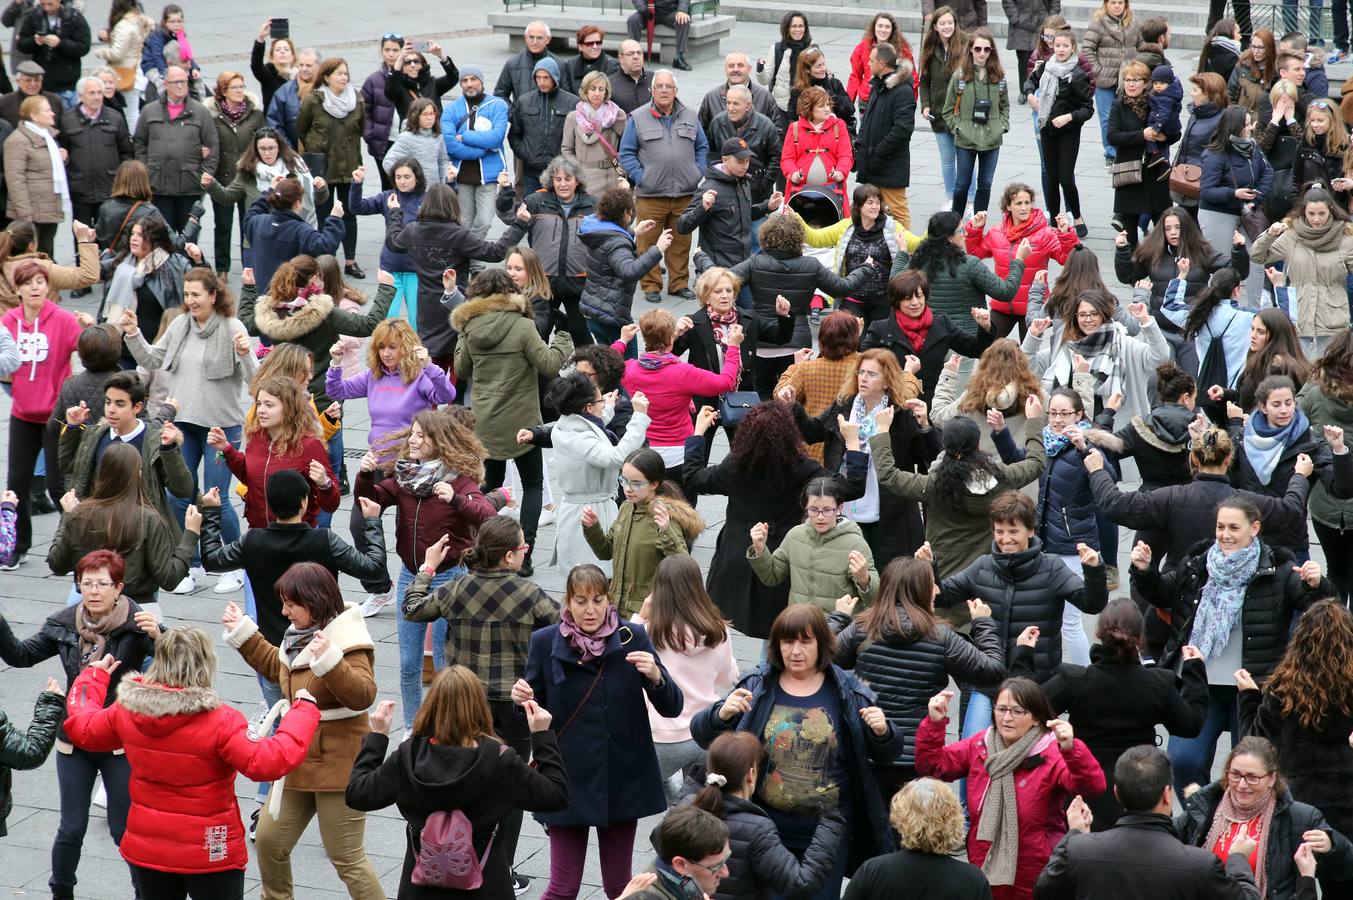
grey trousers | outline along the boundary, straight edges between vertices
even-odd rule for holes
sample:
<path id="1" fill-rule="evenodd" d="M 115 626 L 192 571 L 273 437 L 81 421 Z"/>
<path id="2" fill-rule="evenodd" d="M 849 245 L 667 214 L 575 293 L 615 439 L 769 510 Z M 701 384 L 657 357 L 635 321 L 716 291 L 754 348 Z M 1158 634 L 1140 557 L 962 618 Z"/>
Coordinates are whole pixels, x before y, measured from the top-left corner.
<path id="1" fill-rule="evenodd" d="M 676 56 L 684 56 L 688 45 L 690 26 L 689 22 L 683 25 L 676 25 L 674 13 L 666 16 L 656 16 L 655 24 L 663 24 L 673 28 L 676 34 Z M 638 41 L 646 46 L 647 30 L 647 18 L 643 14 L 635 13 L 627 19 L 628 34 L 631 39 Z"/>

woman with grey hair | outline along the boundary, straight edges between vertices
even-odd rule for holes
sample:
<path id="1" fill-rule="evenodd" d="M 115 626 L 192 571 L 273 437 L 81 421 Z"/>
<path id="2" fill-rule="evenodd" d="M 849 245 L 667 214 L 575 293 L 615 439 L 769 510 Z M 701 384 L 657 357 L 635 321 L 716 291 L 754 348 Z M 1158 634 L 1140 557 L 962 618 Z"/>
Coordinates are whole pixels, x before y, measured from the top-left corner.
<path id="1" fill-rule="evenodd" d="M 618 161 L 618 147 L 625 128 L 627 115 L 611 98 L 611 86 L 606 74 L 594 70 L 583 77 L 578 105 L 566 118 L 563 135 L 562 152 L 564 158 L 577 164 L 582 170 L 581 177 L 586 193 L 596 197 L 610 187 L 629 186 Z"/>

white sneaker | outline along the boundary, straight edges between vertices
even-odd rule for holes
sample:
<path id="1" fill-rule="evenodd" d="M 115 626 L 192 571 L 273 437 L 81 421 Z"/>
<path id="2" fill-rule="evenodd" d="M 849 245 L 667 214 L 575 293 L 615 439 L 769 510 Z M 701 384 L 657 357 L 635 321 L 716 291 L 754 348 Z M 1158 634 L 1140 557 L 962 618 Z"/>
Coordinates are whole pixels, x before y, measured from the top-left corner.
<path id="1" fill-rule="evenodd" d="M 369 594 L 362 604 L 361 609 L 362 616 L 367 618 L 375 616 L 384 608 L 395 601 L 395 591 L 393 587 L 388 591 L 382 594 Z"/>
<path id="2" fill-rule="evenodd" d="M 192 593 L 197 587 L 197 580 L 190 569 L 189 574 L 188 573 L 170 592 L 179 595 Z"/>
<path id="3" fill-rule="evenodd" d="M 538 521 L 538 527 L 544 527 L 553 524 L 556 520 L 556 510 L 553 508 L 542 508 Z"/>
<path id="4" fill-rule="evenodd" d="M 19 556 L 16 556 L 11 562 L 5 563 L 0 563 L 0 571 L 13 571 L 18 569 L 26 560 L 26 555 Z"/>
<path id="5" fill-rule="evenodd" d="M 92 800 L 92 805 L 106 809 L 107 805 L 107 795 L 105 786 L 100 779 L 98 788 Z"/>
<path id="6" fill-rule="evenodd" d="M 219 594 L 230 593 L 242 589 L 244 584 L 244 578 L 241 570 L 234 570 L 221 574 L 213 592 Z"/>

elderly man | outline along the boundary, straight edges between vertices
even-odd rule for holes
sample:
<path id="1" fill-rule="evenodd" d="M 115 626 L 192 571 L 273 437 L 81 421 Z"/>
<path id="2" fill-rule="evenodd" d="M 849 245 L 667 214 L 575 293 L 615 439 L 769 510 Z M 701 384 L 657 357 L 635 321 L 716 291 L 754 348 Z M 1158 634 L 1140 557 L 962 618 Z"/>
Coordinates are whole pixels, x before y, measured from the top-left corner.
<path id="1" fill-rule="evenodd" d="M 298 146 L 296 128 L 300 107 L 300 87 L 314 84 L 323 57 L 316 48 L 306 48 L 299 51 L 296 58 L 296 76 L 287 82 L 275 92 L 266 115 L 268 124 L 284 137 L 288 144 L 293 148 Z"/>
<path id="2" fill-rule="evenodd" d="M 521 164 L 524 194 L 529 195 L 541 188 L 541 174 L 562 146 L 564 122 L 568 113 L 574 110 L 579 101 L 577 96 L 559 88 L 560 68 L 553 58 L 545 57 L 536 62 L 533 73 L 534 91 L 519 96 L 510 113 L 509 142 L 515 156 Z"/>
<path id="3" fill-rule="evenodd" d="M 44 68 L 32 60 L 25 60 L 19 64 L 16 70 L 17 89 L 0 97 L 0 117 L 16 128 L 19 122 L 19 109 L 24 100 L 31 96 L 42 95 L 46 97 L 54 112 L 63 109 L 63 102 L 60 96 L 50 91 L 44 90 Z"/>
<path id="4" fill-rule="evenodd" d="M 134 157 L 134 149 L 125 119 L 116 111 L 105 106 L 102 80 L 92 76 L 81 79 L 78 86 L 79 103 L 60 117 L 59 143 L 67 155 L 67 170 L 74 222 L 93 223 L 97 218 L 99 206 L 110 197 L 114 177 L 121 163 Z"/>
<path id="5" fill-rule="evenodd" d="M 495 87 L 494 94 L 510 104 L 535 91 L 534 75 L 536 64 L 543 59 L 552 59 L 562 72 L 562 61 L 548 50 L 551 34 L 549 27 L 542 21 L 534 21 L 527 25 L 525 33 L 526 48 L 512 57 L 505 63 Z M 560 78 L 556 76 L 556 84 L 560 84 Z"/>
<path id="6" fill-rule="evenodd" d="M 637 221 L 652 219 L 658 225 L 637 236 L 637 252 L 643 254 L 665 230 L 675 228 L 678 218 L 685 211 L 700 180 L 708 152 L 707 139 L 695 112 L 678 101 L 676 76 L 671 70 L 656 71 L 652 81 L 653 100 L 629 117 L 620 143 L 619 156 L 627 177 L 635 189 Z M 688 286 L 690 235 L 675 234 L 665 256 L 668 275 L 668 294 L 688 300 L 694 299 L 694 293 Z M 662 282 L 658 267 L 654 267 L 641 280 L 645 300 L 651 303 L 661 303 Z"/>
<path id="7" fill-rule="evenodd" d="M 752 153 L 749 179 L 753 200 L 760 203 L 770 197 L 780 168 L 782 140 L 778 129 L 770 115 L 754 109 L 754 93 L 751 87 L 735 84 L 727 89 L 725 110 L 716 114 L 705 130 L 711 155 L 707 163 L 712 166 L 720 160 L 714 154 L 715 148 L 721 148 L 729 138 L 743 139 Z M 769 99 L 770 94 L 762 89 L 762 93 Z"/>
<path id="8" fill-rule="evenodd" d="M 627 19 L 628 36 L 636 41 L 644 38 L 647 42 L 647 53 L 651 58 L 654 24 L 663 24 L 673 28 L 676 36 L 675 57 L 672 62 L 673 68 L 689 72 L 692 68 L 685 58 L 690 28 L 690 0 L 631 0 L 636 12 Z"/>
<path id="9" fill-rule="evenodd" d="M 462 224 L 483 241 L 493 220 L 497 178 L 504 168 L 502 148 L 508 131 L 510 112 L 507 103 L 499 97 L 485 94 L 482 70 L 477 66 L 463 66 L 460 81 L 462 95 L 445 107 L 441 121 L 443 139 L 450 157 L 458 167 L 456 182 Z"/>
<path id="10" fill-rule="evenodd" d="M 869 61 L 871 74 L 870 101 L 863 116 L 858 134 L 856 162 L 858 183 L 877 186 L 894 219 L 906 227 L 911 226 L 907 197 L 910 172 L 910 142 L 914 127 L 916 99 L 912 86 L 912 72 L 910 64 L 898 58 L 897 51 L 890 44 L 879 43 L 871 50 Z"/>
<path id="11" fill-rule="evenodd" d="M 91 48 L 91 35 L 88 23 L 80 12 L 73 6 L 63 6 L 61 0 L 39 0 L 39 5 L 25 14 L 18 26 L 17 47 L 45 69 L 47 89 L 59 94 L 68 108 L 76 104 L 76 84 L 81 74 L 81 59 L 89 53 Z"/>
<path id="12" fill-rule="evenodd" d="M 651 90 L 652 74 L 647 71 L 644 64 L 644 52 L 642 47 L 636 40 L 626 40 L 621 43 L 618 56 L 620 70 L 609 76 L 612 89 L 612 100 L 629 115 L 636 109 L 651 102 L 652 98 Z"/>
<path id="13" fill-rule="evenodd" d="M 188 96 L 189 74 L 182 66 L 170 66 L 166 71 L 163 97 L 143 107 L 134 137 L 135 158 L 150 168 L 154 203 L 173 230 L 182 230 L 187 223 L 193 207 L 201 198 L 201 177 L 204 172 L 215 172 L 218 164 L 219 146 L 218 132 L 206 108 Z"/>
<path id="14" fill-rule="evenodd" d="M 698 114 L 702 127 L 708 130 L 712 120 L 726 109 L 726 99 L 729 89 L 734 86 L 744 86 L 750 91 L 753 109 L 773 120 L 778 114 L 774 99 L 767 90 L 752 79 L 752 71 L 749 59 L 744 52 L 736 51 L 726 55 L 724 65 L 726 82 L 712 89 L 704 96 Z M 711 146 L 717 146 L 721 143 L 711 140 Z"/>

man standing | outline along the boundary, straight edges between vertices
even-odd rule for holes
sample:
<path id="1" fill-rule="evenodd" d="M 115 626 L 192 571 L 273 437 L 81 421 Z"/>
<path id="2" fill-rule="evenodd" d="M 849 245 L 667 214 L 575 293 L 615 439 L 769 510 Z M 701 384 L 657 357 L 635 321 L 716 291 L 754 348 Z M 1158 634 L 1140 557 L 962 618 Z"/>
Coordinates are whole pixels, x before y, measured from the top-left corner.
<path id="1" fill-rule="evenodd" d="M 549 27 L 542 21 L 533 21 L 527 27 L 525 33 L 526 48 L 512 57 L 505 63 L 493 93 L 510 105 L 535 91 L 534 74 L 537 63 L 543 59 L 553 60 L 558 68 L 561 61 L 548 50 L 551 35 Z M 560 79 L 556 73 L 555 82 L 560 84 Z"/>
<path id="2" fill-rule="evenodd" d="M 62 98 L 53 92 L 44 90 L 44 68 L 33 60 L 25 60 L 19 64 L 16 70 L 17 89 L 0 97 L 0 117 L 16 128 L 20 120 L 19 115 L 20 107 L 24 100 L 31 96 L 41 95 L 46 97 L 54 113 L 64 108 Z"/>
<path id="3" fill-rule="evenodd" d="M 66 108 L 73 107 L 77 103 L 76 84 L 81 74 L 81 59 L 89 53 L 91 48 L 91 35 L 89 26 L 83 15 L 72 6 L 63 6 L 61 0 L 40 0 L 38 7 L 28 11 L 19 24 L 17 47 L 45 69 L 47 88 L 60 95 Z M 53 108 L 59 118 L 61 109 Z"/>
<path id="4" fill-rule="evenodd" d="M 398 64 L 403 46 L 402 36 L 394 33 L 382 34 L 380 49 L 382 60 L 378 68 L 367 77 L 362 86 L 361 93 L 364 102 L 362 136 L 369 153 L 376 162 L 382 190 L 388 190 L 394 185 L 391 177 L 380 164 L 392 143 L 391 132 L 395 126 L 396 112 L 395 107 L 385 93 L 386 80 Z"/>
<path id="5" fill-rule="evenodd" d="M 304 48 L 297 53 L 295 78 L 287 82 L 275 92 L 266 116 L 268 124 L 281 134 L 293 149 L 298 146 L 296 128 L 303 92 L 308 93 L 314 86 L 322 56 L 316 48 Z"/>
<path id="6" fill-rule="evenodd" d="M 134 137 L 135 158 L 149 167 L 154 202 L 173 230 L 182 230 L 187 223 L 192 207 L 201 199 L 201 174 L 217 170 L 219 147 L 217 130 L 204 105 L 188 97 L 188 71 L 180 66 L 170 66 L 166 72 L 163 97 L 143 108 Z"/>
<path id="7" fill-rule="evenodd" d="M 702 127 L 708 130 L 713 119 L 726 109 L 726 97 L 730 88 L 736 85 L 745 87 L 750 91 L 753 107 L 757 112 L 773 119 L 778 113 L 774 99 L 766 89 L 752 80 L 750 60 L 744 52 L 736 51 L 726 56 L 724 66 L 726 79 L 725 83 L 710 90 L 703 99 L 698 114 Z M 720 145 L 711 139 L 711 146 Z"/>
<path id="8" fill-rule="evenodd" d="M 1126 812 L 1112 829 L 1090 834 L 1091 815 L 1087 806 L 1078 796 L 1066 813 L 1070 829 L 1054 850 L 1034 889 L 1035 900 L 1077 900 L 1081 898 L 1111 897 L 1115 900 L 1258 900 L 1259 895 L 1248 860 L 1258 844 L 1243 827 L 1232 843 L 1225 864 L 1209 849 L 1188 846 L 1179 840 L 1172 822 L 1172 768 L 1166 752 L 1153 746 L 1141 745 L 1129 749 L 1119 758 L 1114 771 L 1114 793 Z M 1311 873 L 1315 868 L 1314 858 L 1307 852 Z M 1297 866 L 1300 871 L 1303 861 L 1298 853 Z"/>
<path id="9" fill-rule="evenodd" d="M 777 191 L 762 203 L 753 202 L 748 175 L 753 153 L 744 140 L 734 137 L 726 140 L 720 147 L 720 163 L 710 166 L 697 194 L 677 222 L 677 232 L 688 235 L 698 227 L 700 231 L 700 250 L 709 258 L 709 264 L 731 268 L 752 255 L 750 240 L 753 222 L 762 219 L 781 205 L 782 195 Z"/>
<path id="10" fill-rule="evenodd" d="M 636 109 L 651 102 L 652 98 L 651 90 L 652 74 L 645 70 L 643 48 L 636 40 L 625 40 L 620 44 L 618 57 L 621 70 L 608 76 L 612 87 L 612 100 L 629 115 Z"/>
<path id="11" fill-rule="evenodd" d="M 912 86 L 912 66 L 905 60 L 899 60 L 896 49 L 885 43 L 877 43 L 870 53 L 870 101 L 861 121 L 857 144 L 857 182 L 878 187 L 894 219 L 909 229 L 910 217 L 907 198 L 910 172 L 909 146 L 914 127 L 916 99 Z"/>
<path id="12" fill-rule="evenodd" d="M 663 231 L 674 228 L 679 217 L 689 205 L 694 191 L 701 179 L 702 165 L 707 160 L 708 144 L 695 111 L 681 104 L 677 97 L 677 82 L 673 72 L 663 68 L 655 73 L 652 82 L 653 100 L 628 118 L 619 149 L 620 161 L 628 179 L 635 189 L 637 221 L 652 219 L 657 225 L 637 237 L 636 249 L 640 255 L 654 244 Z M 665 256 L 668 278 L 668 294 L 692 301 L 695 293 L 688 287 L 690 235 L 675 234 Z M 656 266 L 641 279 L 645 301 L 652 303 L 661 303 L 662 278 Z"/>
<path id="13" fill-rule="evenodd" d="M 772 119 L 753 108 L 753 92 L 749 86 L 735 84 L 727 90 L 726 109 L 715 116 L 707 128 L 706 133 L 711 153 L 710 166 L 717 162 L 712 153 L 714 148 L 721 148 L 730 139 L 739 139 L 745 142 L 752 155 L 748 174 L 753 202 L 762 203 L 771 196 L 780 167 L 782 140 L 777 127 Z M 752 238 L 755 247 L 755 233 Z"/>
<path id="14" fill-rule="evenodd" d="M 674 29 L 676 38 L 675 57 L 672 62 L 673 68 L 689 72 L 692 68 L 684 57 L 688 44 L 691 18 L 689 14 L 690 0 L 631 0 L 636 12 L 627 19 L 629 38 L 636 40 L 645 39 L 650 57 L 652 46 L 651 29 L 654 24 L 664 24 Z"/>
<path id="15" fill-rule="evenodd" d="M 509 127 L 509 111 L 507 103 L 497 96 L 485 96 L 482 68 L 468 64 L 462 68 L 460 80 L 462 95 L 444 108 L 442 119 L 442 131 L 448 154 L 458 167 L 456 185 L 460 208 L 460 222 L 481 240 L 485 237 L 494 217 L 497 178 L 504 168 L 502 149 Z"/>
<path id="16" fill-rule="evenodd" d="M 97 218 L 99 206 L 110 197 L 114 177 L 121 163 L 134 157 L 134 149 L 124 117 L 104 105 L 103 84 L 100 78 L 84 77 L 79 83 L 79 103 L 60 117 L 59 145 L 67 152 L 67 171 L 74 221 L 92 224 Z M 79 297 L 90 291 L 87 287 L 72 294 Z"/>
<path id="17" fill-rule="evenodd" d="M 511 110 L 509 143 L 522 168 L 524 196 L 541 189 L 540 177 L 545 168 L 558 153 L 562 144 L 564 123 L 568 113 L 573 111 L 580 99 L 576 96 L 559 88 L 560 70 L 554 58 L 544 57 L 537 62 L 533 73 L 534 89 L 529 93 L 520 95 Z"/>

